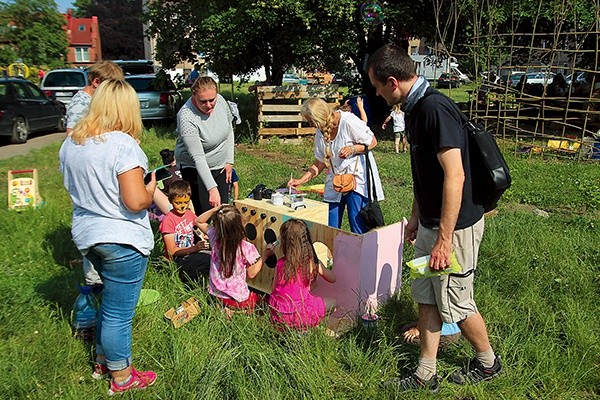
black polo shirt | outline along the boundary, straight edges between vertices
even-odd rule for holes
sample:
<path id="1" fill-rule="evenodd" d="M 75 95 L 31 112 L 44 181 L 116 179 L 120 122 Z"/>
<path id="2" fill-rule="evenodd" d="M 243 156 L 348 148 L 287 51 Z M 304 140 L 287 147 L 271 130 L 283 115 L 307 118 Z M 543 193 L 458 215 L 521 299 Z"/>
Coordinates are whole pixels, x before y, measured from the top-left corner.
<path id="1" fill-rule="evenodd" d="M 473 203 L 472 176 L 469 159 L 467 131 L 463 127 L 463 122 L 458 112 L 451 103 L 452 100 L 432 88 L 428 88 L 424 96 L 414 106 L 409 115 L 405 115 L 411 154 L 411 167 L 414 186 L 414 194 L 419 206 L 421 224 L 430 229 L 439 227 L 441 213 L 444 172 L 436 155 L 444 148 L 460 148 L 465 178 L 462 194 L 462 201 L 455 229 L 462 229 L 470 226 L 477 222 L 483 215 L 483 206 Z"/>

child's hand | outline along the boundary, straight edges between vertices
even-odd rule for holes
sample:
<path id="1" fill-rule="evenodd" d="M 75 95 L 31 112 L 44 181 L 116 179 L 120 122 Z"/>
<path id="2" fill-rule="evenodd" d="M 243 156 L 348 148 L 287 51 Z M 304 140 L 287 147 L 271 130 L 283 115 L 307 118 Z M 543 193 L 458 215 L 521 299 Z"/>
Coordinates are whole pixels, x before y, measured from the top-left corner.
<path id="1" fill-rule="evenodd" d="M 268 257 L 275 254 L 275 252 L 274 250 L 278 243 L 279 242 L 273 242 L 275 243 L 270 243 L 266 245 L 264 252 L 266 254 L 264 255 Z"/>

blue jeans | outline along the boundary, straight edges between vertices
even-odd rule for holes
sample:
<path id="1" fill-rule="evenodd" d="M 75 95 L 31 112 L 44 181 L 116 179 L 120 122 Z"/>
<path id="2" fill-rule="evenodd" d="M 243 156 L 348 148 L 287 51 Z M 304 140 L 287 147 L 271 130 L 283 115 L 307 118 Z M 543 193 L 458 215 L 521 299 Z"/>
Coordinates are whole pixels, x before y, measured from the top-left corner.
<path id="1" fill-rule="evenodd" d="M 328 225 L 337 228 L 341 227 L 344 210 L 347 205 L 348 213 L 348 218 L 351 231 L 354 233 L 362 234 L 368 232 L 359 213 L 362 208 L 368 204 L 368 198 L 365 197 L 354 191 L 352 191 L 342 195 L 340 203 L 329 203 Z"/>
<path id="2" fill-rule="evenodd" d="M 143 282 L 149 257 L 143 255 L 137 250 L 129 245 L 113 244 L 98 244 L 89 249 L 87 256 L 96 267 L 102 278 L 104 285 L 96 330 L 96 354 L 105 356 L 109 370 L 118 371 L 126 369 L 131 363 L 132 323 Z"/>

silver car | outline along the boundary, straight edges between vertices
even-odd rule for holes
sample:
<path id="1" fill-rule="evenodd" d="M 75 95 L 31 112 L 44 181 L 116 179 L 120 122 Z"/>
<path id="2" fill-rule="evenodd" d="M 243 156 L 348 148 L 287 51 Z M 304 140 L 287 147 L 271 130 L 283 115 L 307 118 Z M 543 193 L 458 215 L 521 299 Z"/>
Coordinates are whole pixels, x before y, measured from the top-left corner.
<path id="1" fill-rule="evenodd" d="M 87 85 L 87 72 L 81 69 L 69 68 L 52 70 L 46 73 L 41 83 L 40 87 L 48 97 L 53 100 L 58 100 L 67 105 L 70 103 L 71 99 L 76 93 Z"/>
<path id="2" fill-rule="evenodd" d="M 144 74 L 142 75 L 131 75 L 125 76 L 125 80 L 134 88 L 139 98 L 142 120 L 172 120 L 176 117 L 177 113 L 183 104 L 183 96 L 167 74 Z"/>

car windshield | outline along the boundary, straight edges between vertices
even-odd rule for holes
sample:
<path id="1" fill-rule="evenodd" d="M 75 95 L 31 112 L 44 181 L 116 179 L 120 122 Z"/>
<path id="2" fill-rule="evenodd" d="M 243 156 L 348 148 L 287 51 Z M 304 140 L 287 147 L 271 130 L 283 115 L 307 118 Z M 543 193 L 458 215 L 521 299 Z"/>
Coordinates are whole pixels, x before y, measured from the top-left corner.
<path id="1" fill-rule="evenodd" d="M 82 87 L 86 86 L 85 77 L 83 73 L 65 71 L 63 72 L 57 71 L 59 72 L 54 72 L 48 73 L 44 82 L 44 87 L 60 87 L 67 86 L 78 87 Z"/>

